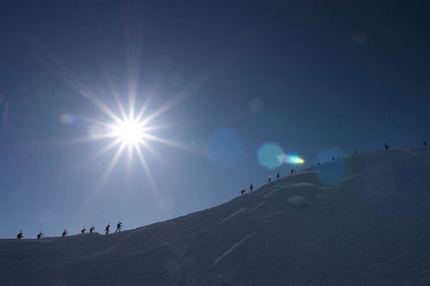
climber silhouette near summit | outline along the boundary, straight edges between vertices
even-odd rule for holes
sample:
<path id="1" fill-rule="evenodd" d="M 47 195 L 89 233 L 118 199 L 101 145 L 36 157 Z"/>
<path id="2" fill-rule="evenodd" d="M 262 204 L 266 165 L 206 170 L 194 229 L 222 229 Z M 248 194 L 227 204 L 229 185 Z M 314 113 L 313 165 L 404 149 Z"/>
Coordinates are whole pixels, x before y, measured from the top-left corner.
<path id="1" fill-rule="evenodd" d="M 108 223 L 108 224 L 105 228 L 105 235 L 109 234 L 110 223 Z"/>
<path id="2" fill-rule="evenodd" d="M 118 232 L 122 231 L 121 230 L 122 223 L 120 220 L 117 224 L 117 230 L 116 228 L 115 233 Z"/>

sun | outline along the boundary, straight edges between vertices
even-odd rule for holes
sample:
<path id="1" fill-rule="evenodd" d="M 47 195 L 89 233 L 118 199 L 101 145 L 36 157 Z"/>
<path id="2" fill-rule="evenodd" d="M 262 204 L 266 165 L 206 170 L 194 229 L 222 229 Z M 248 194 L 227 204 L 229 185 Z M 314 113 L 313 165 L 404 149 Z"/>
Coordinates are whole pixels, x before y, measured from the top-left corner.
<path id="1" fill-rule="evenodd" d="M 132 145 L 136 145 L 142 143 L 144 135 L 145 135 L 143 127 L 143 123 L 133 119 L 129 118 L 112 127 L 114 128 L 113 135 L 119 139 L 123 144 Z"/>

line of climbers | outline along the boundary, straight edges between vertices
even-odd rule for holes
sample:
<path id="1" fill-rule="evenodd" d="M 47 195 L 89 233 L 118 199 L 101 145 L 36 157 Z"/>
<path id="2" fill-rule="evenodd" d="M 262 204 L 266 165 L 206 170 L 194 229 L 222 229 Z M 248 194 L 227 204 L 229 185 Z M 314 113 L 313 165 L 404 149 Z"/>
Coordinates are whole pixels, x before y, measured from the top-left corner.
<path id="1" fill-rule="evenodd" d="M 391 147 L 389 145 L 385 143 L 384 146 L 385 144 L 385 149 L 387 150 Z M 425 141 L 421 142 L 423 143 L 424 147 L 427 147 L 427 142 Z"/>
<path id="2" fill-rule="evenodd" d="M 253 187 L 252 182 L 249 188 L 249 192 L 252 193 L 253 191 Z M 385 149 L 388 150 L 389 150 L 390 146 L 388 144 L 384 143 Z M 241 191 L 241 195 L 244 195 L 246 192 L 246 190 L 244 189 L 242 190 Z M 271 174 L 267 180 L 268 183 L 272 182 L 271 181 Z M 278 172 L 276 176 L 277 179 L 280 179 L 280 173 Z M 293 169 L 292 168 L 290 172 L 291 176 L 293 174 L 295 170 Z M 423 141 L 423 144 L 426 148 L 427 146 L 427 142 L 425 141 Z M 332 159 L 333 162 L 335 160 L 335 156 L 333 156 Z M 356 151 L 355 149 L 354 154 L 357 154 L 357 150 Z M 339 159 L 342 157 L 338 156 L 336 157 Z M 317 162 L 317 165 L 320 165 L 320 162 Z"/>
<path id="3" fill-rule="evenodd" d="M 384 146 L 386 150 L 389 150 L 390 149 L 390 145 L 389 145 L 385 143 L 384 142 Z M 427 147 L 427 142 L 425 141 L 421 142 L 423 143 L 424 147 Z M 332 159 L 333 162 L 335 160 L 335 156 L 333 156 Z M 357 154 L 357 150 L 356 151 L 355 149 L 354 154 Z M 342 157 L 338 156 L 336 157 L 339 159 Z M 317 162 L 317 165 L 320 165 L 320 162 Z"/>
<path id="4" fill-rule="evenodd" d="M 121 228 L 122 224 L 120 220 L 117 224 L 117 228 L 114 233 L 122 231 L 121 230 Z M 105 235 L 109 234 L 110 222 L 105 228 Z M 17 235 L 17 239 L 21 239 L 24 238 L 21 230 Z M 41 230 L 37 235 L 37 239 L 40 239 L 44 234 Z M 253 191 L 253 184 L 251 183 L 249 187 L 249 192 L 252 193 Z M 66 229 L 65 228 L 62 234 L 62 237 L 66 236 L 68 233 Z M 86 231 L 85 225 L 81 231 L 81 234 L 84 234 Z M 92 234 L 95 229 L 93 225 L 90 229 L 90 234 L 91 232 Z M 244 188 L 242 191 L 241 189 L 241 195 L 243 195 L 247 192 Z M 389 145 L 385 143 L 385 148 L 387 151 L 390 147 Z M 276 176 L 277 179 L 280 179 L 280 173 L 278 172 Z M 427 146 L 427 142 L 423 140 L 423 144 L 426 148 Z M 269 184 L 271 181 L 271 175 L 270 175 L 267 181 Z M 295 170 L 291 168 L 290 174 L 292 175 L 293 174 Z M 334 161 L 336 157 L 332 156 L 332 161 Z M 355 150 L 353 154 L 357 154 L 357 150 Z M 317 165 L 320 165 L 320 162 L 317 162 Z M 340 156 L 337 156 L 338 159 L 340 159 Z"/>
<path id="5" fill-rule="evenodd" d="M 117 224 L 117 229 L 116 227 L 115 233 L 121 231 L 122 223 L 120 220 Z M 22 231 L 21 229 L 20 232 L 16 235 L 17 239 L 21 239 L 24 238 Z M 109 222 L 108 224 L 105 228 L 105 235 L 109 234 L 110 224 Z M 44 233 L 41 231 L 36 235 L 37 239 L 39 239 L 43 237 Z M 65 237 L 68 233 L 66 229 L 64 229 L 64 231 L 62 233 L 62 237 Z M 95 227 L 93 225 L 89 230 L 90 233 L 92 233 L 95 231 Z M 84 234 L 86 231 L 85 225 L 80 232 L 82 234 Z"/>
<path id="6" fill-rule="evenodd" d="M 253 184 L 251 183 L 249 187 L 249 192 L 252 193 L 253 191 Z M 280 179 L 281 175 L 280 177 L 280 172 L 278 172 L 276 176 L 277 179 Z M 244 195 L 246 192 L 246 190 L 244 189 L 242 190 L 241 191 L 241 195 Z M 293 169 L 291 169 L 290 174 L 293 174 L 295 170 Z M 268 181 L 269 184 L 271 181 L 271 176 L 269 176 Z"/>

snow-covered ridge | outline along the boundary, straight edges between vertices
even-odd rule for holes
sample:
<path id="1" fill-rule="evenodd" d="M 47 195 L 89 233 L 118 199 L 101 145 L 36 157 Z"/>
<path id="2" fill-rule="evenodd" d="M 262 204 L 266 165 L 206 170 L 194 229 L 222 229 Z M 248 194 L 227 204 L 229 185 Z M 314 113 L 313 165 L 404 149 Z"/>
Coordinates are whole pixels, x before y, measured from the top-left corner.
<path id="1" fill-rule="evenodd" d="M 430 147 L 373 151 L 335 160 L 274 181 L 254 191 L 222 205 L 168 221 L 110 235 L 89 234 L 50 238 L 17 240 L 0 239 L 0 285 L 219 285 L 260 285 L 430 285 L 430 242 Z"/>

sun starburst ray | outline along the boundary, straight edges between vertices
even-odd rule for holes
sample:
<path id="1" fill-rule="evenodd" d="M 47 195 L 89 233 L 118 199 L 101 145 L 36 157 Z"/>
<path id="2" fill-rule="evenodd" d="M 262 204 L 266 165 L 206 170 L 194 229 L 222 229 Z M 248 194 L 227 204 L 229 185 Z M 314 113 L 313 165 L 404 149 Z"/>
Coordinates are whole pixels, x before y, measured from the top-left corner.
<path id="1" fill-rule="evenodd" d="M 148 107 L 149 105 L 149 100 L 147 100 L 142 106 L 139 111 L 136 117 L 136 121 L 137 120 L 143 125 L 145 125 L 145 122 L 142 121 L 142 118 L 144 113 Z"/>
<path id="2" fill-rule="evenodd" d="M 113 111 L 100 100 L 90 88 L 88 88 L 84 81 L 79 78 L 72 70 L 68 68 L 58 59 L 51 56 L 49 56 L 45 59 L 39 59 L 55 76 L 59 78 L 68 85 L 74 89 L 85 98 L 92 103 L 103 112 L 117 122 L 119 119 Z"/>
<path id="3" fill-rule="evenodd" d="M 155 182 L 149 167 L 140 149 L 137 149 L 137 153 L 141 164 L 145 171 L 145 175 L 147 176 L 150 186 L 150 189 L 152 193 L 157 201 L 158 204 L 161 205 L 162 198 L 157 190 Z"/>
<path id="4" fill-rule="evenodd" d="M 140 125 L 142 126 L 142 130 L 144 134 L 148 133 L 150 131 L 165 129 L 170 128 L 174 125 L 172 124 L 162 124 L 150 126 L 146 126 L 141 123 Z"/>
<path id="5" fill-rule="evenodd" d="M 110 162 L 107 167 L 104 171 L 101 177 L 100 182 L 100 186 L 103 186 L 109 176 L 113 170 L 113 169 L 115 166 L 126 145 L 125 143 L 122 143 L 120 147 L 117 151 L 115 155 Z"/>
<path id="6" fill-rule="evenodd" d="M 176 141 L 166 139 L 153 135 L 149 134 L 145 134 L 143 138 L 162 143 L 166 145 L 174 147 L 178 149 L 187 151 L 198 155 L 203 155 L 204 157 L 205 153 L 202 151 L 200 151 L 193 147 L 192 147 L 188 144 L 181 143 Z"/>
<path id="7" fill-rule="evenodd" d="M 127 17 L 127 62 L 129 86 L 129 116 L 134 118 L 134 114 L 136 103 L 136 97 L 138 86 L 139 77 L 141 64 L 142 44 L 143 40 L 143 17 L 138 17 L 137 24 L 137 31 L 132 29 L 134 20 L 131 4 L 130 3 L 127 9 L 130 17 Z M 138 14 L 143 14 L 142 10 L 138 9 Z"/>
<path id="8" fill-rule="evenodd" d="M 169 110 L 177 105 L 192 95 L 206 80 L 201 79 L 199 82 L 194 84 L 190 86 L 185 90 L 181 92 L 180 92 L 162 106 L 157 110 L 146 117 L 143 121 L 144 124 L 148 123 L 152 121 Z"/>
<path id="9" fill-rule="evenodd" d="M 167 163 L 166 159 L 162 157 L 162 156 L 158 151 L 145 141 L 141 139 L 139 142 L 148 152 L 159 160 L 159 161 L 164 163 L 165 164 Z"/>
<path id="10" fill-rule="evenodd" d="M 115 146 L 122 142 L 121 141 L 119 138 L 114 141 L 113 141 L 109 144 L 105 146 L 96 153 L 93 155 L 87 158 L 87 159 L 85 162 L 85 164 L 90 165 L 92 164 L 111 149 Z"/>
<path id="11" fill-rule="evenodd" d="M 127 116 L 124 108 L 119 98 L 119 95 L 115 88 L 111 82 L 111 80 L 107 79 L 107 82 L 111 91 L 112 95 L 113 96 L 116 103 L 119 109 L 122 116 L 122 118 L 126 118 Z M 104 76 L 108 77 L 107 75 Z"/>

